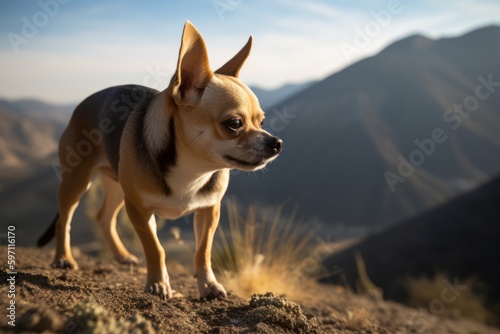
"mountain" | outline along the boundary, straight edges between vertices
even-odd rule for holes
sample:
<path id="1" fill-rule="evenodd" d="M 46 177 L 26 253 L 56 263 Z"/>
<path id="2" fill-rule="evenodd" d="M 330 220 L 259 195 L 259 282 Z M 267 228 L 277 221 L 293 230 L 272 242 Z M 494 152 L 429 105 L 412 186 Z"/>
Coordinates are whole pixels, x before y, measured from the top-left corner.
<path id="1" fill-rule="evenodd" d="M 377 55 L 354 64 L 309 87 L 278 104 L 266 115 L 265 128 L 284 139 L 284 147 L 279 159 L 264 171 L 256 174 L 237 173 L 233 176 L 229 191 L 245 204 L 259 202 L 262 206 L 274 205 L 289 200 L 300 207 L 299 211 L 304 217 L 315 218 L 328 224 L 338 223 L 368 226 L 387 226 L 444 202 L 457 195 L 475 187 L 500 171 L 500 91 L 500 27 L 489 26 L 458 37 L 435 40 L 419 35 L 411 36 L 389 46 Z"/>
<path id="2" fill-rule="evenodd" d="M 0 99 L 0 219 L 2 226 L 15 225 L 23 236 L 18 240 L 19 244 L 32 245 L 36 239 L 51 222 L 57 210 L 56 196 L 57 192 L 58 177 L 55 171 L 51 166 L 57 159 L 56 152 L 59 138 L 70 118 L 72 107 L 55 105 L 33 100 L 27 100 L 9 101 Z M 83 215 L 77 212 L 77 219 Z"/>
<path id="3" fill-rule="evenodd" d="M 275 89 L 265 89 L 255 86 L 250 86 L 251 89 L 258 98 L 262 108 L 265 110 L 281 102 L 287 98 L 303 90 L 317 82 L 315 81 L 307 81 L 309 82 L 300 83 L 286 84 L 282 86 Z"/>
<path id="4" fill-rule="evenodd" d="M 322 281 L 335 281 L 341 279 L 342 284 L 346 281 L 353 287 L 358 279 L 358 272 L 355 261 L 355 253 L 362 254 L 369 277 L 375 285 L 381 288 L 386 298 L 402 302 L 408 302 L 408 291 L 405 285 L 408 279 L 424 276 L 428 278 L 436 277 L 440 274 L 447 274 L 449 281 L 457 280 L 460 284 L 472 280 L 467 289 L 482 292 L 493 313 L 496 307 L 497 316 L 500 309 L 500 270 L 498 266 L 498 254 L 500 254 L 500 207 L 498 203 L 500 196 L 500 177 L 497 177 L 488 183 L 447 203 L 391 228 L 383 233 L 375 234 L 359 244 L 327 258 L 324 263 L 329 270 L 336 267 L 342 269 L 342 275 L 326 279 Z"/>
<path id="5" fill-rule="evenodd" d="M 42 120 L 52 121 L 58 123 L 67 124 L 68 120 L 77 104 L 60 105 L 49 103 L 33 99 L 23 99 L 12 101 L 0 99 L 0 108 L 9 112 L 9 113 L 24 117 Z"/>
<path id="6" fill-rule="evenodd" d="M 24 100 L 14 101 L 0 100 L 0 184 L 4 184 L 20 178 L 25 177 L 28 171 L 32 171 L 38 167 L 38 162 L 43 161 L 56 152 L 59 137 L 69 119 L 72 108 L 69 106 L 61 106 L 49 104 L 34 100 Z"/>
<path id="7" fill-rule="evenodd" d="M 11 225 L 16 226 L 16 231 L 21 237 L 16 240 L 18 245 L 32 246 L 48 227 L 57 213 L 57 205 L 58 173 L 51 167 L 52 162 L 57 161 L 55 153 L 45 159 L 37 162 L 29 171 L 22 174 L 22 178 L 18 176 L 11 181 L 9 176 L 2 174 L 0 179 L 4 185 L 0 192 L 0 221 L 4 227 Z M 92 230 L 94 222 L 90 221 L 86 214 L 86 202 L 88 197 L 84 195 L 81 205 L 77 208 L 72 225 L 72 232 L 74 244 L 88 243 L 96 240 Z"/>

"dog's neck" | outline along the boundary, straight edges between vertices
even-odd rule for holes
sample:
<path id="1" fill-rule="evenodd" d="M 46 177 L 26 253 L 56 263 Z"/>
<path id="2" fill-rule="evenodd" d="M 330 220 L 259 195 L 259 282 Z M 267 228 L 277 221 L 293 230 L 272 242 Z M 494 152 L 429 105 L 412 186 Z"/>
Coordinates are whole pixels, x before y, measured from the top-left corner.
<path id="1" fill-rule="evenodd" d="M 162 170 L 166 171 L 165 180 L 173 192 L 197 191 L 207 183 L 214 173 L 218 170 L 204 162 L 199 161 L 200 159 L 192 154 L 186 146 L 175 133 L 170 133 L 174 131 L 176 119 L 173 114 L 172 105 L 167 92 L 163 91 L 151 101 L 144 117 L 143 131 L 147 149 L 152 159 L 156 159 L 160 156 L 166 154 L 174 158 L 173 164 L 169 166 L 156 166 Z M 172 145 L 173 152 L 167 148 Z M 171 124 L 174 124 L 171 129 Z"/>
<path id="2" fill-rule="evenodd" d="M 178 188 L 183 192 L 197 192 L 205 185 L 216 171 L 205 166 L 200 165 L 199 162 L 188 153 L 182 150 L 179 150 L 177 158 L 177 163 L 175 167 L 173 167 L 166 177 L 166 181 L 175 193 Z"/>

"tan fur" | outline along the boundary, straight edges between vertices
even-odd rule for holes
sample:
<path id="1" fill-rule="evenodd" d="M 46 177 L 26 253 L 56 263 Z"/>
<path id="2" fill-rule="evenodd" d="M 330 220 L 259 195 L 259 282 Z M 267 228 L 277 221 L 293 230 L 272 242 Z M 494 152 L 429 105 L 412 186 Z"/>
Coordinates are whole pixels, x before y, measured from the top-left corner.
<path id="1" fill-rule="evenodd" d="M 116 232 L 116 215 L 124 203 L 128 215 L 143 245 L 148 271 L 146 290 L 163 298 L 173 297 L 165 261 L 165 253 L 157 237 L 155 214 L 172 220 L 194 211 L 194 227 L 196 239 L 195 272 L 201 297 L 214 297 L 225 296 L 226 292 L 213 273 L 210 259 L 213 237 L 219 221 L 221 200 L 228 186 L 230 169 L 255 170 L 263 167 L 280 153 L 283 142 L 262 129 L 261 125 L 264 115 L 255 96 L 248 87 L 238 79 L 238 74 L 251 49 L 251 37 L 241 51 L 216 72 L 210 70 L 206 47 L 202 37 L 191 23 L 187 22 L 184 28 L 176 71 L 169 86 L 162 92 L 158 93 L 141 86 L 122 86 L 110 88 L 92 95 L 78 106 L 60 142 L 60 160 L 62 166 L 71 165 L 71 171 L 63 170 L 58 199 L 59 215 L 56 226 L 57 247 L 53 267 L 78 269 L 70 248 L 70 221 L 81 196 L 85 192 L 93 174 L 99 171 L 105 190 L 104 202 L 96 218 L 116 259 L 122 263 L 137 263 L 137 258 L 126 250 Z M 90 139 L 84 132 L 94 133 L 95 144 L 89 152 L 83 150 L 82 142 Z M 86 153 L 77 165 L 69 152 L 70 148 Z M 123 131 L 111 130 L 121 124 Z M 96 129 L 100 129 L 101 141 L 96 140 L 99 136 Z M 116 122 L 107 121 L 110 116 Z"/>

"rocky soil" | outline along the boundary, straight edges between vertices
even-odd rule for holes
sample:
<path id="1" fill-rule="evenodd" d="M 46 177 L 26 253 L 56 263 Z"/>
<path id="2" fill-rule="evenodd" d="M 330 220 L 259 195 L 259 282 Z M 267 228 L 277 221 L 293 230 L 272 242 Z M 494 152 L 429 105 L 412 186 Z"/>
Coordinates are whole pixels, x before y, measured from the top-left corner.
<path id="1" fill-rule="evenodd" d="M 339 287 L 313 284 L 307 286 L 307 295 L 301 301 L 290 301 L 284 296 L 275 296 L 272 292 L 245 299 L 231 293 L 227 298 L 216 300 L 199 300 L 195 281 L 191 273 L 178 264 L 168 264 L 172 287 L 184 296 L 165 301 L 143 291 L 146 273 L 145 267 L 124 266 L 80 253 L 76 259 L 80 266 L 80 271 L 70 271 L 50 268 L 53 249 L 15 248 L 15 285 L 10 284 L 7 263 L 7 247 L 1 246 L 0 253 L 5 260 L 0 267 L 0 309 L 3 314 L 0 318 L 0 332 L 115 333 L 282 333 L 461 333 L 500 333 L 500 331 L 464 319 L 444 319 L 394 303 L 375 300 L 352 294 Z M 15 300 L 15 327 L 9 324 L 9 308 L 11 300 Z M 9 291 L 15 287 L 15 297 L 9 299 Z"/>

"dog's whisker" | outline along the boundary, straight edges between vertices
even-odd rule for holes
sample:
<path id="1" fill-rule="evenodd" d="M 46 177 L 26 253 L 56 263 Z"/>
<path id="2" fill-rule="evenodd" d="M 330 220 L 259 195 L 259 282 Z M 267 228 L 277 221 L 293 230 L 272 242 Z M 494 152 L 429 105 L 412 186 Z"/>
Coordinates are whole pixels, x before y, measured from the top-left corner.
<path id="1" fill-rule="evenodd" d="M 209 162 L 213 160 L 211 159 L 213 154 L 213 153 L 214 152 L 210 152 L 210 153 L 207 159 Z"/>
<path id="2" fill-rule="evenodd" d="M 192 145 L 197 138 L 202 135 L 203 132 L 200 132 L 199 134 L 192 139 L 188 145 L 189 150 L 190 149 Z"/>

